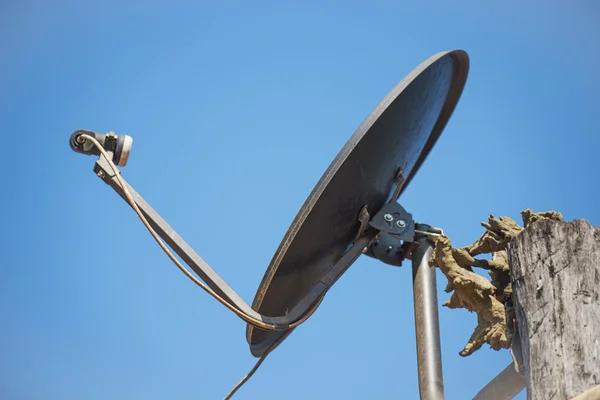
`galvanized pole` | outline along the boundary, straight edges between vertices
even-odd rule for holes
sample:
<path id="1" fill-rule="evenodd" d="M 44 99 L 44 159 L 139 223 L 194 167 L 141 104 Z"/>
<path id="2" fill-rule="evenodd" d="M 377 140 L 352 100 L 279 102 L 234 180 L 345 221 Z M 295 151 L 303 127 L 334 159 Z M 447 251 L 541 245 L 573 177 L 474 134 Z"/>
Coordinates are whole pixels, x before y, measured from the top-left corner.
<path id="1" fill-rule="evenodd" d="M 419 387 L 421 400 L 443 400 L 444 396 L 440 336 L 435 268 L 429 267 L 428 263 L 433 253 L 433 245 L 425 236 L 417 236 L 415 241 L 420 245 L 412 253 L 412 261 L 415 321 L 417 352 Z M 428 231 L 430 226 L 423 224 L 417 224 L 416 229 L 420 231 Z"/>

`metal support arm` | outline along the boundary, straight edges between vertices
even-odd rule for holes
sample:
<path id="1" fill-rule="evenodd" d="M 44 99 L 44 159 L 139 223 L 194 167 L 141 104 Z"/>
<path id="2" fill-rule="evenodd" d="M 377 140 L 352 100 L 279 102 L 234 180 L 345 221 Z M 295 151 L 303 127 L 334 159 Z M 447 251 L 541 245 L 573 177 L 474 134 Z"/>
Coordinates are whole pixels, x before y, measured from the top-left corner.
<path id="1" fill-rule="evenodd" d="M 327 275 L 323 277 L 307 295 L 284 316 L 265 316 L 252 309 L 178 234 L 125 180 L 121 177 L 129 193 L 152 227 L 158 234 L 193 271 L 216 293 L 240 311 L 250 317 L 275 326 L 274 330 L 288 330 L 290 325 L 302 319 L 330 288 L 356 260 L 375 237 L 377 231 L 369 230 L 353 244 L 332 268 Z M 100 157 L 95 164 L 94 170 L 99 177 L 119 194 L 127 202 L 124 191 L 110 166 L 104 158 Z"/>
<path id="2" fill-rule="evenodd" d="M 422 400 L 444 400 L 444 394 L 440 337 L 437 294 L 435 269 L 428 265 L 433 252 L 433 246 L 426 236 L 418 236 L 416 241 L 419 245 L 413 252 L 412 256 L 414 300 L 415 323 L 417 347 L 417 357 L 420 395 Z M 427 225 L 419 224 L 416 229 L 426 232 L 431 228 Z"/>

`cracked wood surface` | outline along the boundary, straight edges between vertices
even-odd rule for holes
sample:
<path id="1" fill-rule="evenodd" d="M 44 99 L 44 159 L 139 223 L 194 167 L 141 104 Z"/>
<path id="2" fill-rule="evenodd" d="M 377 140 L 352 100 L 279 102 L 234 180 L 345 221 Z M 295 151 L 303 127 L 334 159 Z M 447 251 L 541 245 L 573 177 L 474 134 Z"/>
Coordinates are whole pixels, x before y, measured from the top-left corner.
<path id="1" fill-rule="evenodd" d="M 530 400 L 571 399 L 591 389 L 600 384 L 600 229 L 580 219 L 570 222 L 548 221 L 531 221 L 528 227 L 510 242 L 508 252 L 514 304 L 518 329 L 520 333 L 523 359 L 523 371 L 527 380 L 527 393 Z M 587 399 L 598 399 L 598 390 L 591 390 L 592 397 L 583 397 Z"/>

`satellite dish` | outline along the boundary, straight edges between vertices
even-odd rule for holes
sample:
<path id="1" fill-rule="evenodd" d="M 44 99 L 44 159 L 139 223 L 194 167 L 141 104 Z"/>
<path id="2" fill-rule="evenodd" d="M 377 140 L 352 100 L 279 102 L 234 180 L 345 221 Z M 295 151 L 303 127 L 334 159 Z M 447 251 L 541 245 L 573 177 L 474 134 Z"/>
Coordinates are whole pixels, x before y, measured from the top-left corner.
<path id="1" fill-rule="evenodd" d="M 357 218 L 364 205 L 371 215 L 375 215 L 388 201 L 396 188 L 395 182 L 399 173 L 405 177 L 398 196 L 412 179 L 442 132 L 458 101 L 466 81 L 469 64 L 468 55 L 463 51 L 441 52 L 424 61 L 393 88 L 358 128 L 332 162 L 308 197 L 288 230 L 268 267 L 251 306 L 262 315 L 283 315 L 299 303 L 326 274 L 341 257 L 356 236 L 359 225 Z M 258 358 L 285 332 L 267 331 L 247 325 L 247 338 L 252 354 Z M 387 254 L 397 255 L 397 248 Z M 378 246 L 386 251 L 390 246 Z"/>
<path id="2" fill-rule="evenodd" d="M 196 284 L 249 324 L 246 334 L 252 355 L 262 358 L 242 383 L 254 372 L 266 355 L 278 345 L 296 327 L 310 317 L 327 292 L 362 253 L 388 264 L 398 266 L 406 259 L 412 260 L 419 386 L 422 399 L 443 399 L 443 386 L 435 272 L 428 264 L 432 249 L 429 236 L 441 234 L 441 230 L 414 221 L 411 214 L 398 203 L 398 199 L 429 153 L 446 125 L 463 91 L 469 68 L 468 56 L 463 50 L 438 53 L 422 63 L 403 79 L 381 102 L 359 127 L 333 161 L 307 199 L 289 228 L 265 273 L 251 307 L 232 289 L 122 177 L 116 165 L 126 166 L 133 142 L 130 136 L 111 133 L 103 134 L 78 129 L 70 137 L 70 146 L 75 152 L 99 156 L 93 171 L 130 205 L 170 259 Z M 172 254 L 167 245 L 194 271 L 195 276 Z M 495 398 L 493 380 L 491 389 L 485 391 L 487 398 Z"/>

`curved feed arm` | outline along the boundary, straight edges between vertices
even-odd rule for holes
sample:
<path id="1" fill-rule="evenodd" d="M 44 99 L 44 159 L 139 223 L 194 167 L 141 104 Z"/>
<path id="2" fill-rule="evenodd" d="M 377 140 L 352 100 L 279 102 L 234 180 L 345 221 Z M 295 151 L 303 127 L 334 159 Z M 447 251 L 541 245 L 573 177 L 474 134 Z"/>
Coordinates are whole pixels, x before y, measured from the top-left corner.
<path id="1" fill-rule="evenodd" d="M 234 307 L 249 317 L 273 326 L 271 330 L 287 330 L 302 320 L 314 307 L 330 288 L 356 260 L 363 252 L 364 248 L 368 246 L 377 234 L 377 230 L 368 230 L 352 245 L 332 268 L 303 299 L 284 316 L 265 316 L 252 309 L 193 249 L 125 180 L 121 177 L 129 193 L 140 210 L 157 233 L 212 290 Z M 99 177 L 119 194 L 123 199 L 127 201 L 125 193 L 108 162 L 101 156 L 96 162 L 94 170 Z M 260 329 L 268 329 L 261 325 Z"/>

